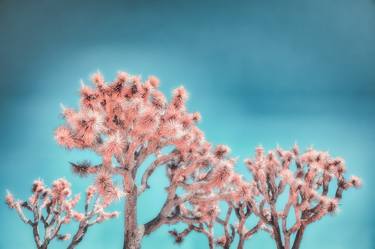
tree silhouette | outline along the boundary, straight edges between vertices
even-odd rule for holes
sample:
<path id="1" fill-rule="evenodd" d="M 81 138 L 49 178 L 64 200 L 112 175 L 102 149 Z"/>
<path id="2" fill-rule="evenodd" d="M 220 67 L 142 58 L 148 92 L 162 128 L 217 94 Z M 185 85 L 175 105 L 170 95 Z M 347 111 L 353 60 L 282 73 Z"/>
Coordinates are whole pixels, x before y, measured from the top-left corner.
<path id="1" fill-rule="evenodd" d="M 69 199 L 71 192 L 70 183 L 64 179 L 58 179 L 53 182 L 52 188 L 48 188 L 41 180 L 34 181 L 32 188 L 32 194 L 27 201 L 19 200 L 15 200 L 12 194 L 9 191 L 6 196 L 6 202 L 8 206 L 16 211 L 20 219 L 26 224 L 31 225 L 35 244 L 38 249 L 47 249 L 51 241 L 56 239 L 61 240 L 68 240 L 69 242 L 67 249 L 73 249 L 81 242 L 89 227 L 102 222 L 108 219 L 117 217 L 119 212 L 105 212 L 104 210 L 110 203 L 104 201 L 99 197 L 95 186 L 90 186 L 86 191 L 84 211 L 82 214 L 74 209 L 80 198 L 79 194 Z M 61 234 L 61 226 L 71 223 L 72 219 L 79 223 L 79 227 L 73 236 L 69 234 Z M 29 212 L 25 214 L 24 210 Z"/>
<path id="2" fill-rule="evenodd" d="M 262 147 L 257 147 L 255 159 L 248 159 L 245 161 L 253 177 L 254 184 L 252 184 L 256 189 L 248 204 L 253 213 L 260 219 L 265 231 L 269 232 L 272 237 L 275 241 L 278 249 L 296 249 L 300 248 L 301 241 L 305 230 L 308 225 L 322 218 L 328 214 L 332 214 L 338 209 L 339 201 L 341 200 L 343 191 L 347 190 L 352 187 L 361 187 L 361 180 L 357 177 L 353 176 L 347 181 L 344 175 L 346 168 L 343 159 L 331 157 L 327 152 L 318 151 L 313 149 L 309 149 L 304 153 L 300 154 L 297 145 L 289 151 L 278 148 L 265 154 Z M 283 201 L 282 195 L 285 191 L 287 200 Z M 295 234 L 293 244 L 291 239 Z M 288 224 L 293 221 L 292 225 Z"/>

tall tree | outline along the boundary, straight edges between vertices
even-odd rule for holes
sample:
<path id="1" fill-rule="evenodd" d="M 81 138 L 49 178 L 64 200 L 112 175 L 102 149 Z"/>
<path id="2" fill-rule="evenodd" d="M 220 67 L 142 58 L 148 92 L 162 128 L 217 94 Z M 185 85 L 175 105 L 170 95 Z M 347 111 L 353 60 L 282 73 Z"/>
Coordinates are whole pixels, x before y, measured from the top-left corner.
<path id="1" fill-rule="evenodd" d="M 211 214 L 210 207 L 202 205 L 224 197 L 228 195 L 219 190 L 231 178 L 234 161 L 226 157 L 217 154 L 220 148 L 214 148 L 206 141 L 202 132 L 196 125 L 200 118 L 199 113 L 190 113 L 186 110 L 185 103 L 188 96 L 184 88 L 180 87 L 174 90 L 172 99 L 168 102 L 163 94 L 158 89 L 159 80 L 155 77 L 150 77 L 144 82 L 137 76 L 133 76 L 120 72 L 115 80 L 109 83 L 105 82 L 101 74 L 97 73 L 93 77 L 94 88 L 87 86 L 83 84 L 80 93 L 80 104 L 78 109 L 63 108 L 63 115 L 66 122 L 56 130 L 55 137 L 58 143 L 69 149 L 85 149 L 93 151 L 101 157 L 101 163 L 94 165 L 86 161 L 82 163 L 72 163 L 73 171 L 81 176 L 96 174 L 96 180 L 103 188 L 102 195 L 104 199 L 112 200 L 119 191 L 112 181 L 112 177 L 117 175 L 122 177 L 122 186 L 121 191 L 125 197 L 124 218 L 124 249 L 138 249 L 143 237 L 151 233 L 164 224 L 172 224 L 182 221 L 189 223 Z M 149 188 L 148 180 L 154 171 L 161 166 L 165 166 L 169 185 L 166 190 L 166 199 L 158 215 L 145 224 L 138 224 L 137 216 L 138 196 Z M 154 159 L 142 175 L 140 183 L 135 180 L 141 166 L 147 157 Z M 183 210 L 187 208 L 196 209 L 200 208 L 199 217 L 185 216 Z"/>

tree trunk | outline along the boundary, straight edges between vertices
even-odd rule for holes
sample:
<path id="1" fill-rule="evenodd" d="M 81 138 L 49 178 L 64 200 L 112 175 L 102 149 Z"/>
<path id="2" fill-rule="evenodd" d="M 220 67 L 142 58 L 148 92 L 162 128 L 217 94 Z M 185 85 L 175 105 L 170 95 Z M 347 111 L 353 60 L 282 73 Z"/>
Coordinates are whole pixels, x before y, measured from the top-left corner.
<path id="1" fill-rule="evenodd" d="M 125 206 L 125 225 L 124 223 L 125 229 L 123 249 L 139 249 L 140 247 L 140 243 L 143 236 L 143 229 L 139 229 L 137 223 L 137 197 L 138 193 L 137 192 L 137 188 L 134 186 L 127 196 Z"/>
<path id="2" fill-rule="evenodd" d="M 243 249 L 244 248 L 244 244 L 245 240 L 244 236 L 240 236 L 239 239 L 239 240 L 238 244 L 237 249 Z"/>
<path id="3" fill-rule="evenodd" d="M 230 249 L 230 247 L 231 243 L 228 241 L 224 244 L 223 249 Z"/>
<path id="4" fill-rule="evenodd" d="M 209 247 L 210 249 L 214 249 L 214 240 L 212 236 L 209 236 L 208 239 Z"/>
<path id="5" fill-rule="evenodd" d="M 272 225 L 274 235 L 274 239 L 276 243 L 277 247 L 277 249 L 284 249 L 283 242 L 281 237 L 279 224 L 277 218 L 276 219 L 274 215 L 272 218 L 273 227 Z"/>
<path id="6" fill-rule="evenodd" d="M 295 238 L 292 249 L 299 249 L 300 247 L 301 242 L 303 235 L 305 227 L 301 226 L 298 231 Z"/>
<path id="7" fill-rule="evenodd" d="M 49 241 L 45 241 L 39 248 L 40 249 L 48 249 Z"/>

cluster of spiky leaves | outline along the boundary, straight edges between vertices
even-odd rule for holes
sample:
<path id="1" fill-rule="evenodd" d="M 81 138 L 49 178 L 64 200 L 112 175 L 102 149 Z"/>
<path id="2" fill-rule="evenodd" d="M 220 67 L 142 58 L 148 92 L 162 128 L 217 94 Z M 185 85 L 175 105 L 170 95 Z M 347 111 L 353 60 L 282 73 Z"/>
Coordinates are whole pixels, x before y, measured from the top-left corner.
<path id="1" fill-rule="evenodd" d="M 58 143 L 68 148 L 89 148 L 103 157 L 103 166 L 107 167 L 111 166 L 111 160 L 113 156 L 121 163 L 130 168 L 136 163 L 136 158 L 140 151 L 148 149 L 149 153 L 160 150 L 163 146 L 174 145 L 179 151 L 192 150 L 202 144 L 203 134 L 194 124 L 201 118 L 198 113 L 191 114 L 186 111 L 185 104 L 187 93 L 183 87 L 175 89 L 173 99 L 168 103 L 162 92 L 158 90 L 158 79 L 151 77 L 143 83 L 139 76 L 130 76 L 125 73 L 119 73 L 117 79 L 110 83 L 106 83 L 100 74 L 94 74 L 93 79 L 95 89 L 82 84 L 80 107 L 78 111 L 64 107 L 63 114 L 67 123 L 56 130 L 56 139 Z"/>

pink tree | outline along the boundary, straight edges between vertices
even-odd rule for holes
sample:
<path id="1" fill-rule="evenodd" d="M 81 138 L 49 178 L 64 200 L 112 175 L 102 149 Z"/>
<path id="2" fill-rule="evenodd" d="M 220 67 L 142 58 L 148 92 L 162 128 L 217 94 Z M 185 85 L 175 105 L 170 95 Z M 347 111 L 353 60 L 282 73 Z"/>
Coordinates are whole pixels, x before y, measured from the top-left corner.
<path id="1" fill-rule="evenodd" d="M 352 187 L 361 187 L 361 181 L 358 177 L 352 176 L 348 181 L 344 175 L 346 169 L 343 159 L 339 158 L 332 158 L 328 153 L 309 149 L 304 154 L 299 154 L 299 150 L 296 145 L 291 151 L 286 151 L 280 148 L 270 152 L 266 155 L 261 147 L 256 148 L 256 155 L 254 159 L 248 159 L 245 161 L 253 177 L 252 187 L 256 188 L 252 191 L 253 195 L 248 200 L 247 204 L 252 211 L 259 219 L 259 227 L 270 233 L 275 242 L 278 249 L 296 249 L 300 248 L 301 241 L 305 230 L 309 224 L 317 221 L 328 214 L 334 213 L 337 209 L 344 191 Z M 283 203 L 283 193 L 287 200 Z M 288 225 L 292 220 L 294 224 Z M 295 234 L 293 242 L 291 238 Z M 291 220 L 290 216 L 294 216 Z M 239 248 L 243 248 L 243 244 Z"/>
<path id="2" fill-rule="evenodd" d="M 52 188 L 48 188 L 41 180 L 34 181 L 32 188 L 32 194 L 27 201 L 19 200 L 15 200 L 12 194 L 9 191 L 6 196 L 6 202 L 8 206 L 16 211 L 20 219 L 26 224 L 31 225 L 35 244 L 38 249 L 47 249 L 51 241 L 56 239 L 69 241 L 67 248 L 72 249 L 76 247 L 82 240 L 87 232 L 89 227 L 93 225 L 118 216 L 118 212 L 105 212 L 104 208 L 110 204 L 96 195 L 97 191 L 97 187 L 91 186 L 87 189 L 84 210 L 83 214 L 74 210 L 80 198 L 79 194 L 69 199 L 71 192 L 70 183 L 63 179 L 58 179 L 53 183 Z M 71 223 L 72 220 L 79 222 L 79 226 L 74 235 L 60 233 L 63 225 Z M 30 213 L 30 214 L 25 213 L 24 210 Z"/>
<path id="3" fill-rule="evenodd" d="M 122 177 L 122 191 L 125 197 L 124 220 L 124 249 L 136 249 L 140 247 L 140 243 L 143 236 L 148 235 L 164 224 L 172 224 L 183 221 L 188 223 L 207 215 L 203 210 L 199 213 L 199 217 L 187 216 L 181 211 L 188 207 L 195 208 L 205 201 L 210 202 L 225 197 L 225 193 L 218 190 L 225 184 L 232 174 L 233 161 L 216 155 L 218 149 L 213 150 L 196 125 L 200 118 L 199 113 L 187 113 L 185 106 L 187 95 L 185 89 L 181 87 L 174 90 L 172 99 L 168 103 L 165 97 L 158 89 L 159 79 L 151 77 L 143 83 L 138 76 L 131 76 L 121 72 L 113 82 L 107 84 L 99 73 L 93 75 L 94 89 L 82 84 L 80 106 L 78 110 L 63 108 L 63 113 L 66 123 L 57 129 L 55 136 L 58 143 L 68 148 L 87 149 L 96 152 L 101 158 L 101 164 L 93 165 L 88 162 L 72 164 L 73 171 L 82 176 L 94 174 L 97 182 L 105 182 L 106 187 L 101 194 L 109 199 L 118 191 L 112 182 L 112 176 L 118 175 Z M 137 217 L 137 210 L 138 196 L 149 188 L 148 179 L 156 169 L 165 166 L 169 183 L 166 200 L 158 215 L 145 224 L 138 224 Z M 145 159 L 152 156 L 155 158 L 143 174 L 141 183 L 136 183 L 136 175 Z M 172 151 L 166 152 L 161 149 L 173 147 Z"/>

